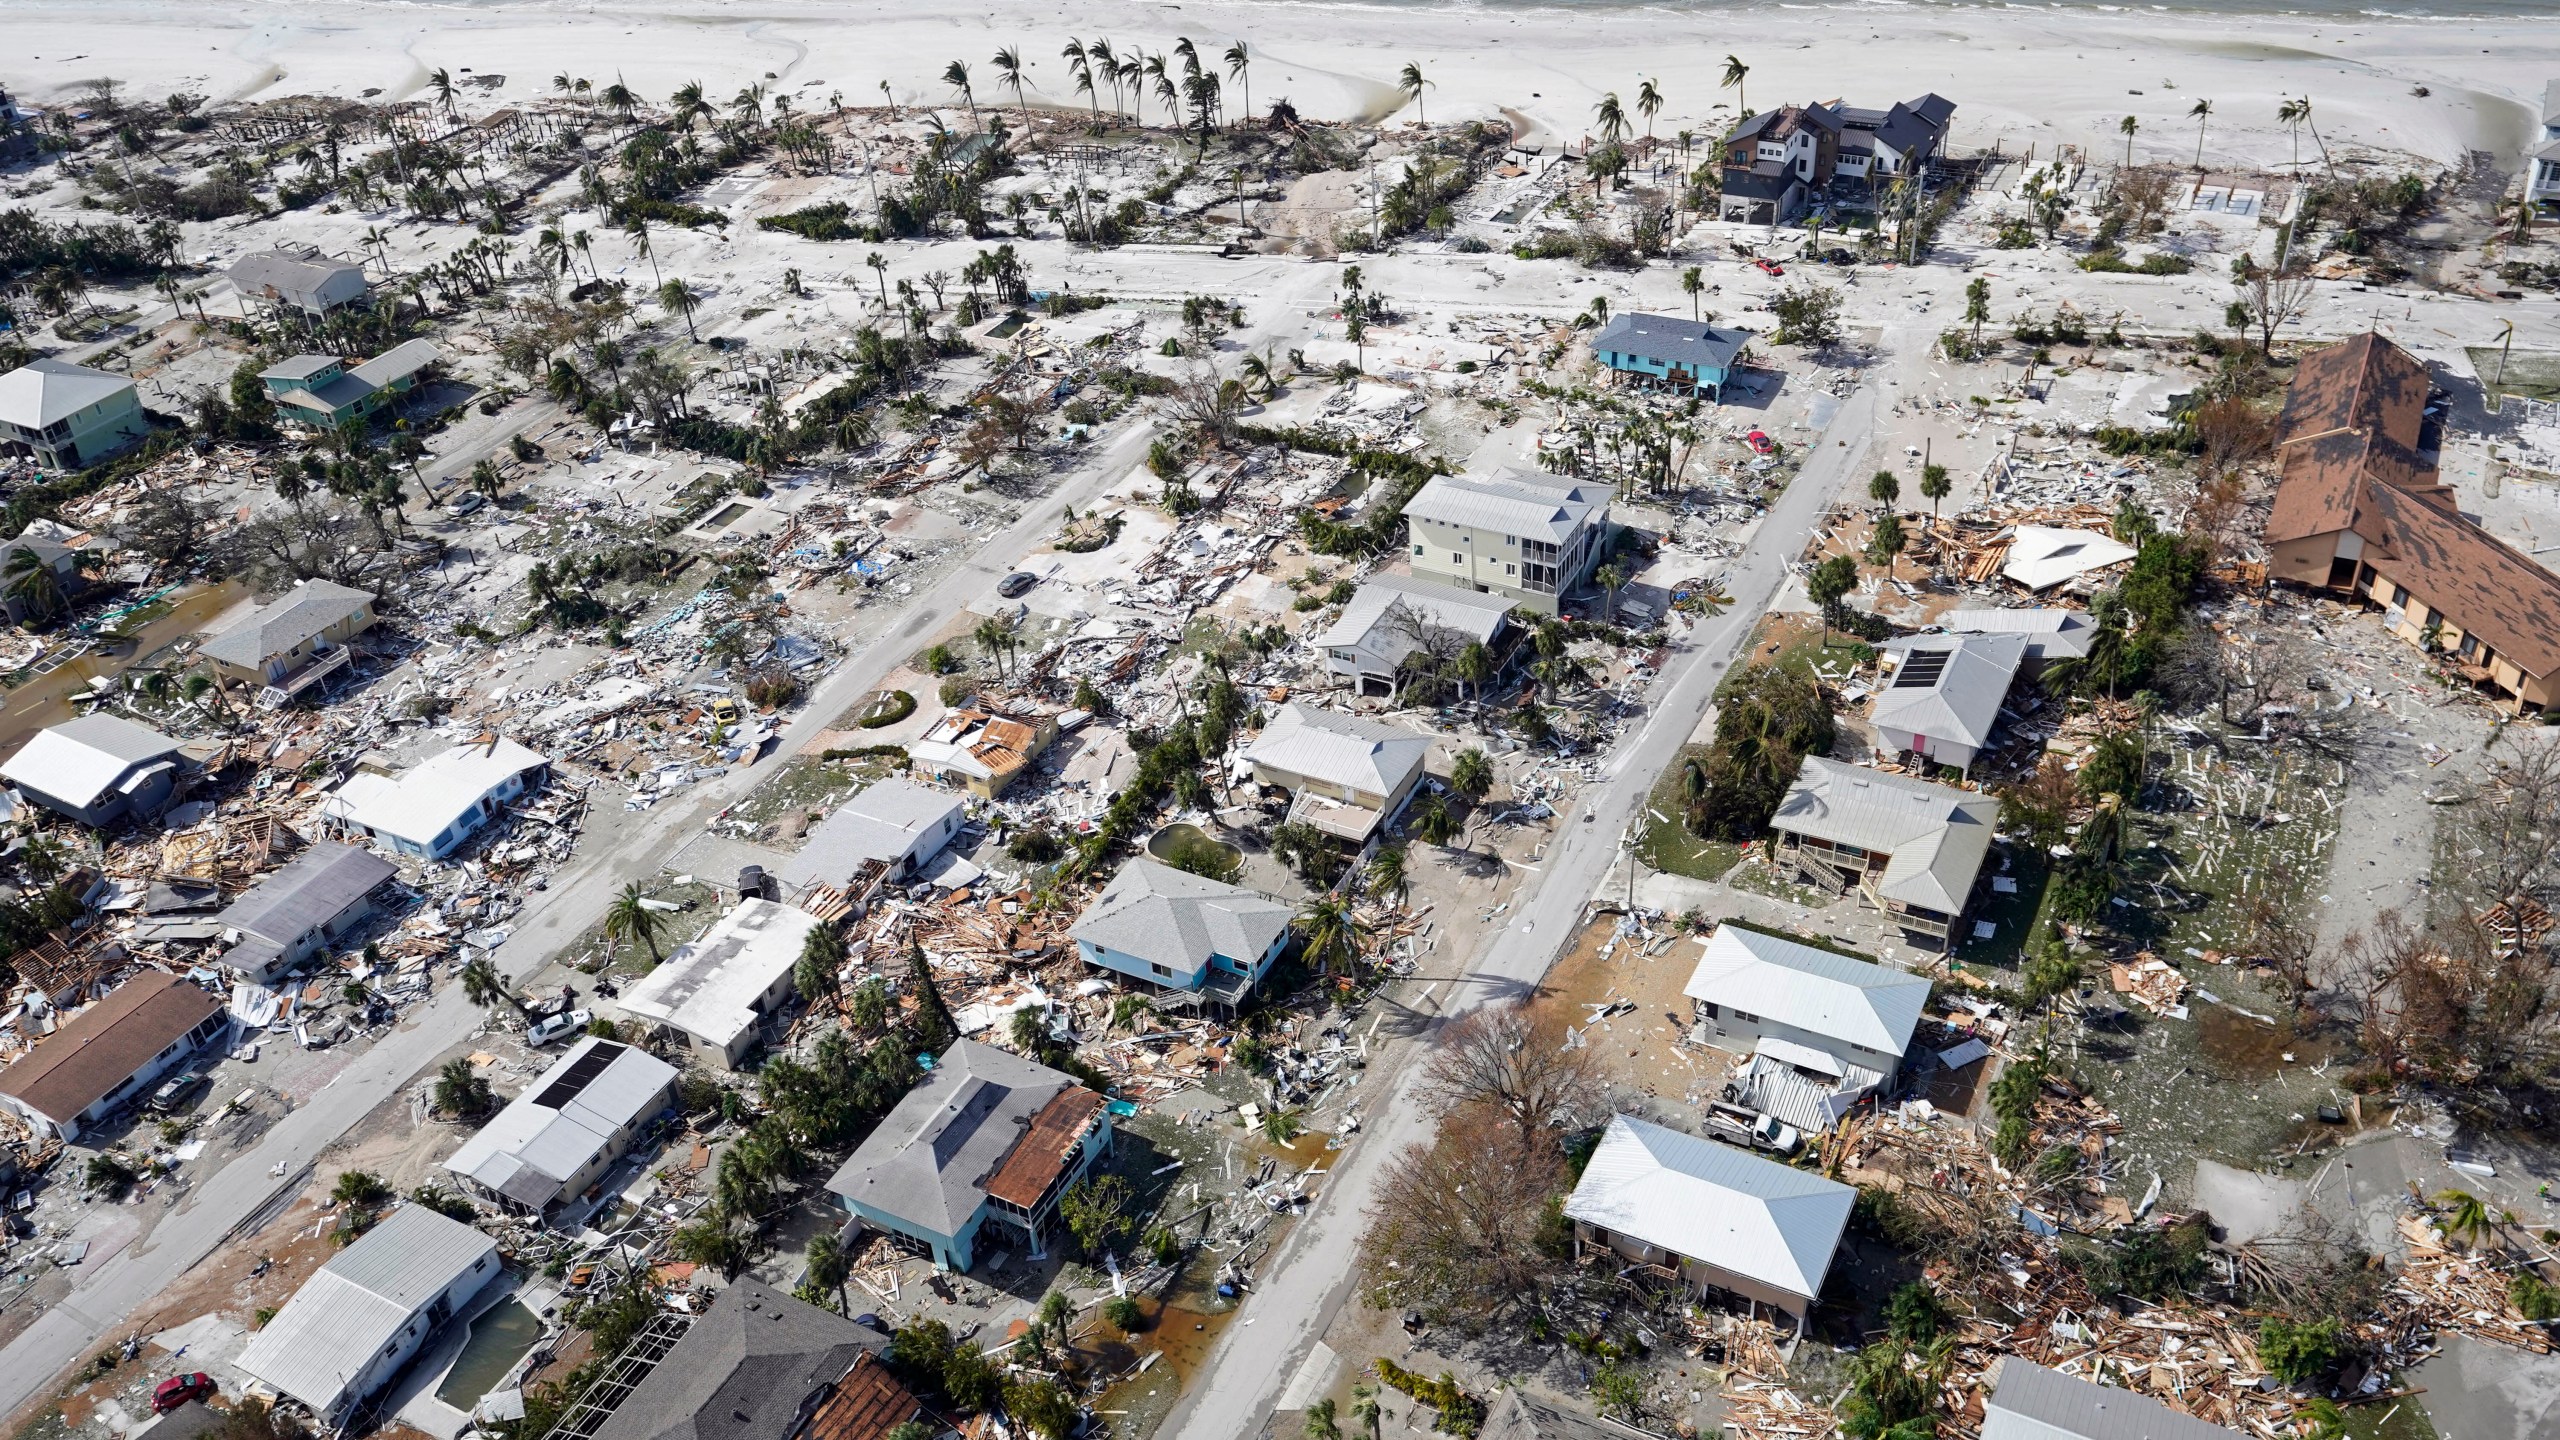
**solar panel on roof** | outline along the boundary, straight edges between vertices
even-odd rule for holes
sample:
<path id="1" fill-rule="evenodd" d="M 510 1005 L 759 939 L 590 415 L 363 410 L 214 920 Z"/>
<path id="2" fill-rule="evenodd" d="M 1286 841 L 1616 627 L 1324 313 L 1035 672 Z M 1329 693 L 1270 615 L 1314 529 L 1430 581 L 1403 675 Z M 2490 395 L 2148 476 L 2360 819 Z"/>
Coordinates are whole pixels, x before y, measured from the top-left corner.
<path id="1" fill-rule="evenodd" d="M 1895 675 L 1890 688 L 1933 688 L 1939 683 L 1946 669 L 1952 652 L 1945 650 L 1915 651 L 1907 655 Z"/>
<path id="2" fill-rule="evenodd" d="M 627 1047 L 615 1042 L 601 1041 L 570 1064 L 564 1072 L 534 1099 L 536 1105 L 556 1110 L 562 1109 L 596 1079 Z"/>

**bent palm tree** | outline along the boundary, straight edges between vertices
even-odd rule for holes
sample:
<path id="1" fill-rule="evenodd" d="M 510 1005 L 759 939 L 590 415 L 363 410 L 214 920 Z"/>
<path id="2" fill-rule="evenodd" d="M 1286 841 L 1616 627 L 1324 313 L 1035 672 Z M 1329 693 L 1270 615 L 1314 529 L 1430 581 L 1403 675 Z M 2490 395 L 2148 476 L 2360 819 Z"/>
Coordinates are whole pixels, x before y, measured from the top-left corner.
<path id="1" fill-rule="evenodd" d="M 970 110 L 973 129 L 981 128 L 974 101 L 974 93 L 969 72 L 962 62 L 955 60 L 947 66 L 942 79 L 961 95 Z"/>
<path id="2" fill-rule="evenodd" d="M 2213 102 L 2209 99 L 2198 98 L 2191 107 L 2188 114 L 2199 121 L 2195 169 L 2202 170 L 2202 152 L 2206 137 L 2206 125 L 2213 111 Z"/>
<path id="3" fill-rule="evenodd" d="M 665 281 L 658 293 L 659 302 L 668 310 L 679 315 L 686 322 L 689 338 L 698 342 L 699 338 L 693 321 L 701 297 L 681 277 Z"/>
<path id="4" fill-rule="evenodd" d="M 1249 74 L 1250 56 L 1246 42 L 1239 39 L 1231 44 L 1223 55 L 1230 77 L 1239 83 L 1243 97 L 1243 114 L 1249 122 L 1253 112 L 1250 97 Z"/>
<path id="5" fill-rule="evenodd" d="M 1747 104 L 1747 90 L 1744 83 L 1750 68 L 1735 55 L 1727 54 L 1720 84 L 1725 88 L 1734 88 L 1737 92 L 1738 119 L 1748 119 L 1750 114 Z"/>
<path id="6" fill-rule="evenodd" d="M 654 963 L 663 959 L 657 940 L 664 923 L 659 913 L 646 905 L 638 883 L 630 882 L 618 894 L 605 915 L 604 932 L 609 942 L 619 944 L 637 939 L 646 945 Z"/>
<path id="7" fill-rule="evenodd" d="M 0 594 L 26 618 L 40 622 L 53 618 L 62 608 L 64 594 L 60 579 L 53 567 L 29 546 L 22 546 L 13 551 L 0 569 Z"/>
<path id="8" fill-rule="evenodd" d="M 995 55 L 993 61 L 1002 79 L 1014 92 L 1026 132 L 1030 129 L 1023 81 L 1023 66 L 1018 50 L 1013 47 L 1003 47 Z"/>

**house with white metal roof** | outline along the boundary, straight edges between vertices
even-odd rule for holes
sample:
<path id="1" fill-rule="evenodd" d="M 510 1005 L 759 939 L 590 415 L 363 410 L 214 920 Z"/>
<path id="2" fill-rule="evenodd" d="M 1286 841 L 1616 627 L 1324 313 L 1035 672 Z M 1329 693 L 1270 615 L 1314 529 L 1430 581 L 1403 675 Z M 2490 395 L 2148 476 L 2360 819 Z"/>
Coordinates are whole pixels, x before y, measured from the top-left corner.
<path id="1" fill-rule="evenodd" d="M 2100 532 L 2035 526 L 2016 526 L 2004 563 L 2003 576 L 2028 591 L 2041 593 L 2128 562 L 2136 556 L 2136 549 Z"/>
<path id="2" fill-rule="evenodd" d="M 699 939 L 679 947 L 654 969 L 626 989 L 617 1002 L 623 1015 L 683 1037 L 699 1059 L 718 1068 L 734 1069 L 763 1036 L 765 1024 L 794 991 L 794 968 L 810 934 L 824 922 L 806 910 L 751 896 L 716 921 Z"/>
<path id="3" fill-rule="evenodd" d="M 508 803 L 538 786 L 547 775 L 548 761 L 542 754 L 502 737 L 487 734 L 438 753 L 396 777 L 368 768 L 348 778 L 335 793 L 323 800 L 321 821 L 341 835 L 367 839 L 395 853 L 442 861 L 501 815 Z"/>
<path id="4" fill-rule="evenodd" d="M 1794 1320 L 1799 1333 L 1821 1290 L 1856 1197 L 1853 1188 L 1740 1149 L 1684 1134 L 1631 1116 L 1614 1117 L 1563 1209 L 1576 1228 L 1577 1246 L 1603 1249 L 1676 1279 L 1702 1296 L 1766 1306 Z"/>
<path id="5" fill-rule="evenodd" d="M 369 851 L 330 841 L 319 841 L 233 901 L 216 919 L 231 947 L 221 959 L 245 978 L 262 984 L 297 965 L 376 913 L 374 898 L 398 872 L 389 861 Z"/>
<path id="6" fill-rule="evenodd" d="M 323 580 L 304 580 L 205 642 L 197 652 L 224 678 L 274 693 L 273 698 L 261 693 L 262 704 L 276 705 L 295 699 L 352 663 L 345 642 L 374 624 L 374 594 Z"/>
<path id="7" fill-rule="evenodd" d="M 370 288 L 360 264 L 335 259 L 312 247 L 286 248 L 253 252 L 232 263 L 226 272 L 240 294 L 313 317 L 365 298 Z"/>
<path id="8" fill-rule="evenodd" d="M 1967 771 L 1990 742 L 2010 688 L 2022 664 L 2028 640 L 2020 634 L 1913 637 L 1889 641 L 1878 648 L 1897 661 L 1876 696 L 1872 716 L 1880 751 L 1888 755 L 1913 754 L 1928 762 Z"/>
<path id="9" fill-rule="evenodd" d="M 2238 1432 L 2202 1421 L 2151 1396 L 2051 1370 L 2014 1355 L 1999 1357 L 1980 1427 L 1981 1440 L 2232 1440 Z"/>
<path id="10" fill-rule="evenodd" d="M 1511 469 L 1483 476 L 1438 476 L 1425 483 L 1405 505 L 1412 570 L 1419 576 L 1499 596 L 1513 604 L 1551 615 L 1598 563 L 1608 538 L 1610 486 L 1525 470 Z"/>
<path id="11" fill-rule="evenodd" d="M 181 742 L 120 717 L 100 713 L 78 717 L 42 730 L 0 766 L 0 776 L 29 800 L 86 825 L 103 828 L 131 815 L 156 816 L 170 803 L 182 773 Z"/>
<path id="12" fill-rule="evenodd" d="M 966 820 L 963 798 L 899 776 L 878 781 L 851 797 L 809 833 L 801 850 L 779 872 L 783 881 L 798 888 L 821 884 L 843 889 L 869 865 L 878 864 L 892 883 L 910 879 L 957 837 Z"/>
<path id="13" fill-rule="evenodd" d="M 1889 1074 L 1899 1067 L 1930 991 L 1928 978 L 1728 922 L 1704 938 L 1702 954 L 1682 993 L 1692 1000 L 1695 1031 L 1703 1042 L 1734 1050 L 1733 1039 L 1753 1043 L 1767 1036 L 1828 1053 L 1838 1059 Z"/>
<path id="14" fill-rule="evenodd" d="M 131 378 L 51 358 L 39 358 L 0 377 L 0 451 L 17 450 L 30 455 L 40 465 L 55 470 L 77 470 L 101 463 L 148 436 L 150 426 Z"/>
<path id="15" fill-rule="evenodd" d="M 1973 609 L 1952 611 L 1940 617 L 1940 628 L 1949 634 L 1966 635 L 2016 634 L 2025 637 L 2026 645 L 2021 662 L 2021 672 L 2032 679 L 2048 662 L 2084 658 L 2090 653 L 2096 623 L 2088 612 L 2059 607 Z"/>
<path id="16" fill-rule="evenodd" d="M 1991 845 L 1999 810 L 1997 798 L 1810 755 L 1769 822 L 1776 836 L 1772 859 L 1782 872 L 1836 895 L 1854 891 L 1864 903 L 1882 910 L 1911 943 L 1941 951 L 1953 948 L 1956 928 L 1971 900 Z"/>
<path id="17" fill-rule="evenodd" d="M 1390 724 L 1292 702 L 1283 705 L 1241 755 L 1257 782 L 1293 792 L 1289 820 L 1311 824 L 1329 834 L 1358 843 L 1399 814 L 1421 782 L 1431 742 L 1424 735 Z"/>
<path id="18" fill-rule="evenodd" d="M 548 1224 L 600 1180 L 629 1150 L 651 1120 L 672 1103 L 679 1071 L 642 1049 L 591 1035 L 582 1039 L 443 1162 L 465 1192 L 508 1212 Z"/>
<path id="19" fill-rule="evenodd" d="M 1142 858 L 1126 864 L 1069 932 L 1086 963 L 1176 994 L 1234 1004 L 1247 995 L 1286 946 L 1294 911 L 1288 904 L 1252 890 L 1192 874 Z"/>
<path id="20" fill-rule="evenodd" d="M 326 1428 L 337 1429 L 366 1401 L 386 1386 L 441 1326 L 467 1313 L 473 1300 L 503 1272 L 496 1242 L 488 1234 L 413 1202 L 396 1209 L 323 1265 L 250 1340 L 234 1364 L 260 1384 L 306 1405 Z"/>
<path id="21" fill-rule="evenodd" d="M 1506 627 L 1511 603 L 1503 597 L 1417 576 L 1383 574 L 1364 581 L 1333 625 L 1309 642 L 1324 652 L 1327 670 L 1353 684 L 1362 696 L 1395 695 L 1404 661 L 1419 651 L 1439 659 L 1452 659 L 1472 644 L 1490 645 Z"/>

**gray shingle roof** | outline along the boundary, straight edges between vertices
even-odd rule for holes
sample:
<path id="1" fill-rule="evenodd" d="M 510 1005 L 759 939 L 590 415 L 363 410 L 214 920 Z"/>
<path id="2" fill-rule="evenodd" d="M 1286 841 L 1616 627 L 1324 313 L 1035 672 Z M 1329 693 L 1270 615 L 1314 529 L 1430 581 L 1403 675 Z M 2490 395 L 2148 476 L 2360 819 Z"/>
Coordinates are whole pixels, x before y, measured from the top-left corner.
<path id="1" fill-rule="evenodd" d="M 440 359 L 440 354 L 431 343 L 422 339 L 410 339 L 389 350 L 352 368 L 349 375 L 373 388 L 379 388 L 424 369 Z"/>
<path id="2" fill-rule="evenodd" d="M 705 1314 L 599 1427 L 593 1440 L 778 1440 L 798 1433 L 799 1426 L 851 1367 L 858 1353 L 885 1350 L 886 1338 L 752 1278 L 741 1278 L 722 1292 Z"/>
<path id="3" fill-rule="evenodd" d="M 1924 977 L 1726 923 L 1705 940 L 1703 953 L 1682 993 L 1879 1053 L 1902 1055 L 1926 1003 L 1931 983 Z"/>
<path id="4" fill-rule="evenodd" d="M 1590 341 L 1591 349 L 1629 354 L 1671 363 L 1728 370 L 1753 336 L 1751 332 L 1715 326 L 1672 316 L 1642 313 L 1617 313 Z"/>
<path id="5" fill-rule="evenodd" d="M 1961 744 L 1977 750 L 1988 743 L 2029 641 L 2020 634 L 1909 637 L 1887 643 L 1881 649 L 1902 655 L 1902 662 L 1877 696 L 1871 719 L 1876 725 Z M 1913 656 L 1945 655 L 1943 667 L 1913 666 Z"/>
<path id="6" fill-rule="evenodd" d="M 1421 646 L 1415 628 L 1453 630 L 1476 642 L 1489 642 L 1504 625 L 1511 604 L 1499 597 L 1412 576 L 1383 574 L 1364 581 L 1335 624 L 1310 643 L 1320 647 L 1363 647 L 1393 665 Z"/>
<path id="7" fill-rule="evenodd" d="M 1891 857 L 1877 884 L 1878 893 L 1890 899 L 1950 914 L 1963 909 L 1988 851 L 2000 806 L 1995 798 L 1819 757 L 1808 757 L 1770 822 L 1772 829 L 1883 853 Z"/>
<path id="8" fill-rule="evenodd" d="M 1048 1102 L 1078 1082 L 1068 1075 L 1000 1049 L 964 1039 L 955 1042 L 921 1084 L 910 1091 L 827 1183 L 830 1191 L 945 1237 L 956 1237 L 985 1200 L 985 1184 Z"/>
<path id="9" fill-rule="evenodd" d="M 275 250 L 245 255 L 228 267 L 226 274 L 243 293 L 263 295 L 271 289 L 280 297 L 307 308 L 321 308 L 361 297 L 367 288 L 361 267 L 351 262 L 332 259 L 313 249 L 299 253 Z"/>
<path id="10" fill-rule="evenodd" d="M 1214 954 L 1249 965 L 1259 960 L 1288 929 L 1293 913 L 1289 905 L 1258 892 L 1198 876 L 1144 859 L 1133 859 L 1120 871 L 1070 932 L 1073 937 L 1185 974 L 1205 969 Z"/>
<path id="11" fill-rule="evenodd" d="M 314 928 L 333 921 L 397 872 L 393 864 L 369 851 L 321 840 L 235 900 L 218 918 L 221 925 L 280 944 L 288 944 Z"/>
<path id="12" fill-rule="evenodd" d="M 322 580 L 306 580 L 260 607 L 241 622 L 204 642 L 200 654 L 245 668 L 256 668 L 364 611 L 376 599 L 372 593 Z"/>
<path id="13" fill-rule="evenodd" d="M 1986 1401 L 1981 1440 L 2231 1440 L 2236 1432 L 2197 1419 L 2149 1396 L 2059 1373 L 2014 1356 L 2001 1357 L 1995 1389 Z"/>
<path id="14" fill-rule="evenodd" d="M 1614 1118 L 1564 1208 L 1567 1216 L 1808 1300 L 1817 1298 L 1856 1196 L 1852 1188 L 1736 1148 L 1690 1136 L 1624 1114 Z"/>

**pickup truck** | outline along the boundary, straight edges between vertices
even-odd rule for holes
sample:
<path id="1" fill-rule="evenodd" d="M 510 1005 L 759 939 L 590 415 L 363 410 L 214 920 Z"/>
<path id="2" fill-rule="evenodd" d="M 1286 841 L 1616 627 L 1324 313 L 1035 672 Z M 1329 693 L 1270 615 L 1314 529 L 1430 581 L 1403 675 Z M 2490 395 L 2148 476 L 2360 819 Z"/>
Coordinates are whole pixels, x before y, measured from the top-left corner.
<path id="1" fill-rule="evenodd" d="M 1802 1146 L 1802 1132 L 1774 1117 L 1737 1105 L 1720 1101 L 1709 1104 L 1704 1117 L 1709 1130 L 1714 1137 L 1735 1145 L 1791 1156 Z"/>

